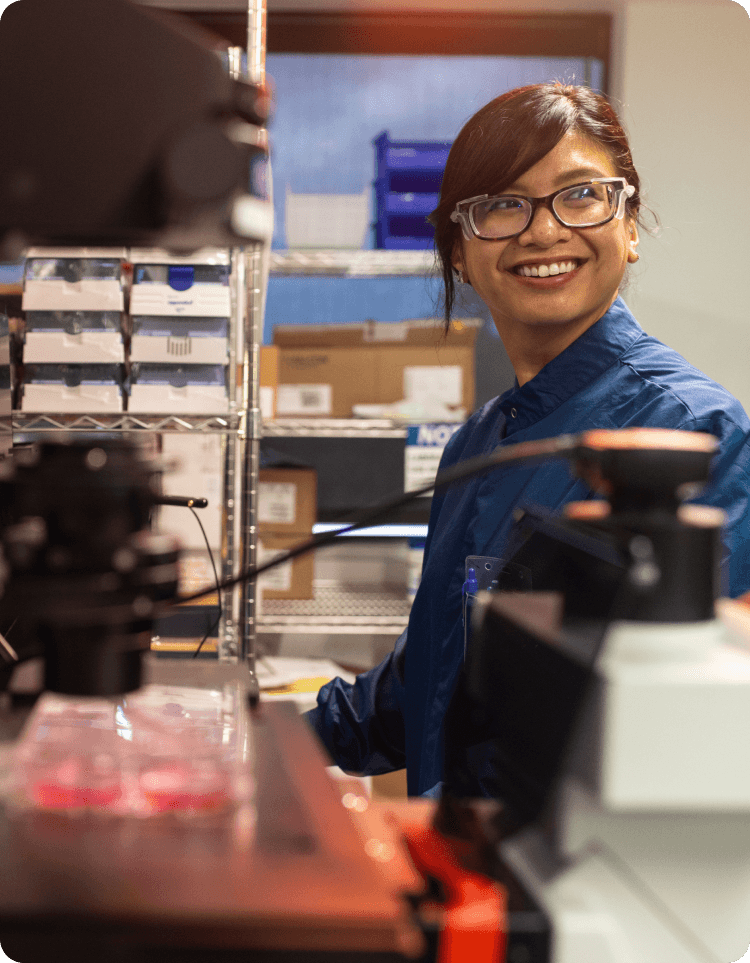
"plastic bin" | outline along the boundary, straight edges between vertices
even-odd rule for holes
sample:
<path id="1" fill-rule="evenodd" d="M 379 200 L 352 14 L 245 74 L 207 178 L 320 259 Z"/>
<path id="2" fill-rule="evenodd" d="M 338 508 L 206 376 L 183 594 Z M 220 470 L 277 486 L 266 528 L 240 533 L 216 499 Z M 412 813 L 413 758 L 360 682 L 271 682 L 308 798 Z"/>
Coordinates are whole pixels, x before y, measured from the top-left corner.
<path id="1" fill-rule="evenodd" d="M 433 247 L 434 239 L 434 229 L 426 220 L 425 215 L 390 215 L 383 213 L 378 219 L 375 226 L 376 247 L 384 249 L 429 249 Z"/>
<path id="2" fill-rule="evenodd" d="M 426 249 L 433 246 L 434 230 L 426 220 L 427 215 L 437 206 L 444 169 L 451 146 L 451 142 L 394 141 L 389 138 L 388 131 L 384 131 L 373 140 L 375 151 L 375 190 L 376 208 L 375 239 L 377 248 L 394 249 Z"/>
<path id="3" fill-rule="evenodd" d="M 114 256 L 87 256 L 92 250 L 83 248 L 78 256 L 70 249 L 32 249 L 28 252 L 25 266 L 22 305 L 23 311 L 62 311 L 66 312 L 85 311 L 121 311 L 125 308 L 122 281 L 122 259 Z"/>
<path id="4" fill-rule="evenodd" d="M 122 410 L 124 374 L 124 366 L 120 364 L 64 364 L 40 363 L 24 365 L 24 383 L 21 388 L 21 410 L 32 412 L 114 412 Z"/>
<path id="5" fill-rule="evenodd" d="M 421 141 L 393 141 L 389 139 L 388 131 L 384 131 L 372 140 L 376 150 L 376 178 L 380 178 L 394 171 L 416 171 L 439 172 L 441 177 L 453 142 Z"/>
<path id="6" fill-rule="evenodd" d="M 112 311 L 26 311 L 26 318 L 23 356 L 25 362 L 40 363 L 107 364 L 125 362 L 125 355 L 120 312 Z"/>
<path id="7" fill-rule="evenodd" d="M 133 317 L 130 357 L 132 361 L 160 363 L 227 364 L 229 343 L 228 336 L 229 319 L 223 318 L 195 318 L 160 316 Z"/>
<path id="8" fill-rule="evenodd" d="M 287 244 L 289 248 L 326 248 L 361 249 L 364 245 L 369 227 L 369 212 L 370 190 L 366 189 L 360 194 L 294 194 L 287 187 L 285 213 Z"/>
<path id="9" fill-rule="evenodd" d="M 386 193 L 383 198 L 383 211 L 387 214 L 420 215 L 424 218 L 433 211 L 439 202 L 439 193 L 427 193 L 407 192 L 405 193 Z"/>
<path id="10" fill-rule="evenodd" d="M 231 316 L 230 269 L 227 252 L 211 249 L 196 252 L 192 258 L 166 255 L 162 252 L 137 249 L 132 252 L 133 266 L 133 282 L 130 300 L 130 315 L 135 316 L 214 317 L 227 317 Z"/>
<path id="11" fill-rule="evenodd" d="M 134 362 L 131 368 L 130 398 L 128 407 L 130 411 L 159 413 L 164 412 L 185 414 L 218 413 L 226 412 L 228 407 L 227 370 L 225 366 L 209 364 L 194 364 L 178 365 Z"/>

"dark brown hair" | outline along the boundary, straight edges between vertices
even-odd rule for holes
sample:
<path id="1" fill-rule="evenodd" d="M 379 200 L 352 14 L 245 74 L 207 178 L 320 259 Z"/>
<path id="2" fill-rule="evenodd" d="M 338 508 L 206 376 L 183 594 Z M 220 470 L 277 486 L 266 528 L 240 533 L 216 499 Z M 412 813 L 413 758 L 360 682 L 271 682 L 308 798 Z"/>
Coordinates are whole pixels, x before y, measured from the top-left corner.
<path id="1" fill-rule="evenodd" d="M 506 189 L 554 148 L 566 133 L 573 131 L 600 143 L 611 156 L 618 176 L 623 176 L 637 190 L 627 202 L 627 213 L 637 220 L 640 208 L 640 180 L 633 163 L 627 137 L 615 112 L 607 100 L 587 87 L 565 85 L 558 83 L 543 83 L 516 88 L 494 99 L 478 111 L 462 128 L 451 148 L 443 177 L 439 204 L 427 219 L 435 226 L 435 248 L 442 267 L 445 319 L 447 331 L 455 300 L 455 276 L 451 257 L 461 228 L 449 219 L 458 201 L 483 194 L 494 195 Z"/>

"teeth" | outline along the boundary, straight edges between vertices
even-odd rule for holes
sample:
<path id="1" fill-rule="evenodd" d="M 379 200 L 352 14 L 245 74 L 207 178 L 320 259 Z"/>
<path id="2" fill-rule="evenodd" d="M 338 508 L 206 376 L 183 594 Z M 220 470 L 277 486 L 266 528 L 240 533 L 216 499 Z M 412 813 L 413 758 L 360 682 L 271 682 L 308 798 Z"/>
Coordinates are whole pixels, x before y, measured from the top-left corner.
<path id="1" fill-rule="evenodd" d="M 515 270 L 521 275 L 527 277 L 547 277 L 572 272 L 577 266 L 577 261 L 568 261 L 566 262 L 558 262 L 548 265 L 531 266 L 527 265 L 521 265 Z"/>

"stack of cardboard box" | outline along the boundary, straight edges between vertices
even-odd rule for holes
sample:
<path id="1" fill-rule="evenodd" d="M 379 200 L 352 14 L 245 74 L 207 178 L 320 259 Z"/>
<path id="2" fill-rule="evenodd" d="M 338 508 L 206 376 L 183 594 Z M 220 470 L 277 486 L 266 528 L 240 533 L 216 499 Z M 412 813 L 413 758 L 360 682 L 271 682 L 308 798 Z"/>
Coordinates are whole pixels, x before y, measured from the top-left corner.
<path id="1" fill-rule="evenodd" d="M 258 561 L 262 562 L 286 551 L 311 537 L 317 510 L 317 480 L 315 469 L 300 467 L 276 467 L 260 469 L 258 496 Z M 264 599 L 312 599 L 314 560 L 311 552 L 269 571 L 259 579 L 260 590 Z"/>

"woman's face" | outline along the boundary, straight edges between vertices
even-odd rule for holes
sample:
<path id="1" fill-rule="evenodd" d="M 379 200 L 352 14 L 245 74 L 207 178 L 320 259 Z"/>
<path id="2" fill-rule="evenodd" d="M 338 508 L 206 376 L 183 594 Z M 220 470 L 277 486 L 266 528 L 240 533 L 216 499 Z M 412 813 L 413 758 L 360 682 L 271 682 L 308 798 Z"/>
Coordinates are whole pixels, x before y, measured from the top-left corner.
<path id="1" fill-rule="evenodd" d="M 454 251 L 454 266 L 463 273 L 490 310 L 501 338 L 525 337 L 536 330 L 541 337 L 551 326 L 567 326 L 576 338 L 603 315 L 615 300 L 628 260 L 636 260 L 637 230 L 634 222 L 627 216 L 593 228 L 569 228 L 560 224 L 546 207 L 539 207 L 526 230 L 514 238 L 488 241 L 473 237 L 469 242 L 461 236 Z M 610 156 L 597 142 L 571 131 L 546 155 L 508 188 L 506 192 L 535 197 L 546 196 L 557 190 L 592 178 L 619 176 Z M 573 271 L 546 277 L 527 277 L 519 273 L 519 268 L 572 262 L 576 263 Z"/>

